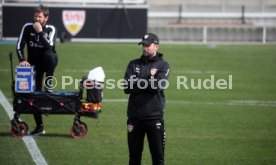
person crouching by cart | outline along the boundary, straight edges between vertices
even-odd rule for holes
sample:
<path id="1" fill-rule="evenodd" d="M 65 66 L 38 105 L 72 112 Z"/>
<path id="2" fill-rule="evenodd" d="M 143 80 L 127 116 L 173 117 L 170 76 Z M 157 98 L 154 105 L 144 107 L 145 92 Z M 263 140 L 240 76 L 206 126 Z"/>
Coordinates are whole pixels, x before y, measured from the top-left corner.
<path id="1" fill-rule="evenodd" d="M 45 92 L 52 92 L 51 78 L 53 75 L 58 62 L 58 58 L 55 50 L 56 36 L 56 28 L 52 25 L 47 24 L 49 16 L 49 10 L 47 6 L 40 5 L 34 9 L 34 22 L 25 24 L 22 29 L 19 37 L 17 43 L 16 50 L 19 61 L 19 66 L 34 66 L 36 73 L 35 79 L 36 83 L 35 91 L 42 91 L 43 77 L 46 73 L 45 88 Z M 30 133 L 33 135 L 45 134 L 45 131 L 43 125 L 42 115 L 38 113 L 33 115 L 36 123 L 36 128 Z M 24 55 L 24 48 L 27 44 L 27 52 L 28 56 L 26 60 Z"/>

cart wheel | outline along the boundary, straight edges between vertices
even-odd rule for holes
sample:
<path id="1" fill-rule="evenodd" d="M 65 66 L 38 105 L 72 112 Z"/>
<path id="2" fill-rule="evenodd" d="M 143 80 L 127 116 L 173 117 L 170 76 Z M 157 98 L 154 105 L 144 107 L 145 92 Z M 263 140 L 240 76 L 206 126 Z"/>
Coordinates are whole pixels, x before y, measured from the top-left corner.
<path id="1" fill-rule="evenodd" d="M 81 121 L 79 121 L 79 123 L 84 125 L 87 131 L 85 132 L 88 132 L 88 127 L 86 123 Z"/>
<path id="2" fill-rule="evenodd" d="M 11 133 L 13 137 L 21 138 L 27 134 L 29 130 L 28 127 L 28 125 L 24 122 L 19 122 L 17 126 L 13 125 L 12 124 Z"/>
<path id="3" fill-rule="evenodd" d="M 86 135 L 87 131 L 87 129 L 84 124 L 81 123 L 77 125 L 73 125 L 70 131 L 72 137 L 76 139 L 77 138 L 82 138 Z"/>

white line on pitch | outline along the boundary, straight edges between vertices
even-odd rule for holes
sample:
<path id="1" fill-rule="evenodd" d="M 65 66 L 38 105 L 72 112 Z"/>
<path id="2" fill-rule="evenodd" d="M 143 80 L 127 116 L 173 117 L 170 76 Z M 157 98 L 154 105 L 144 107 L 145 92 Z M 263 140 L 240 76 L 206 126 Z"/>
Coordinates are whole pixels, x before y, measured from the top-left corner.
<path id="1" fill-rule="evenodd" d="M 27 148 L 30 153 L 33 160 L 37 165 L 47 165 L 47 163 L 45 159 L 41 153 L 35 141 L 32 136 L 25 136 L 24 135 L 23 140 Z M 0 90 L 0 102 L 2 106 L 8 115 L 10 120 L 13 118 L 13 109 L 12 107 L 3 93 L 1 89 Z"/>
<path id="2" fill-rule="evenodd" d="M 271 107 L 276 107 L 276 100 L 238 100 L 214 101 L 198 101 L 180 100 L 167 100 L 166 102 L 169 104 L 194 104 L 217 105 L 221 105 L 238 106 L 254 106 Z M 103 102 L 116 102 L 120 103 L 124 102 L 128 102 L 128 99 L 103 99 Z M 8 99 L 11 100 L 13 99 Z"/>
<path id="3" fill-rule="evenodd" d="M 179 100 L 167 100 L 166 102 L 169 104 L 197 104 L 214 105 L 222 105 L 239 106 L 257 106 L 272 107 L 276 107 L 276 100 L 237 100 L 219 101 L 197 101 Z M 125 99 L 104 99 L 103 102 L 126 102 L 129 100 Z"/>

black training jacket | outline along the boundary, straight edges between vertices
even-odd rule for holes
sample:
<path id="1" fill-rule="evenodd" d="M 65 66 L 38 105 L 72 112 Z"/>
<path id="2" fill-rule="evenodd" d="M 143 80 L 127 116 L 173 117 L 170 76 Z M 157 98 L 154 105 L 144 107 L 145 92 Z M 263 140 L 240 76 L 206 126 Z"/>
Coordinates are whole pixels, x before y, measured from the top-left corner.
<path id="1" fill-rule="evenodd" d="M 56 28 L 52 25 L 46 24 L 42 29 L 43 31 L 39 33 L 36 32 L 33 27 L 33 23 L 26 23 L 23 27 L 17 42 L 16 49 L 17 54 L 20 62 L 26 60 L 24 54 L 24 49 L 25 45 L 27 45 L 27 49 L 28 57 L 35 58 L 40 58 L 38 57 L 31 57 L 38 54 L 39 54 L 48 50 L 53 51 L 55 52 L 56 32 Z"/>
<path id="2" fill-rule="evenodd" d="M 130 94 L 129 98 L 128 107 L 128 118 L 143 120 L 146 119 L 155 119 L 163 117 L 163 110 L 165 106 L 165 102 L 164 89 L 169 85 L 168 81 L 169 73 L 169 64 L 161 57 L 164 56 L 160 53 L 157 53 L 157 55 L 150 59 L 146 56 L 142 56 L 138 59 L 133 60 L 129 63 L 124 77 L 125 81 L 125 86 L 124 91 L 126 94 Z"/>

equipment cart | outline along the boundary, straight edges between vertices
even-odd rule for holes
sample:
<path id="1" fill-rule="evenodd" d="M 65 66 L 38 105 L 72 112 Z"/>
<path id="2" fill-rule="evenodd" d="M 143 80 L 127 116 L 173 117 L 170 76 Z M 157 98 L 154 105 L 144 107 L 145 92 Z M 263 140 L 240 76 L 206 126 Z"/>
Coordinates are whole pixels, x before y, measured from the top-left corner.
<path id="1" fill-rule="evenodd" d="M 13 71 L 12 72 L 12 82 L 13 104 L 14 116 L 11 122 L 11 135 L 18 138 L 22 138 L 23 136 L 27 135 L 29 131 L 27 123 L 19 119 L 20 114 L 33 114 L 37 113 L 46 115 L 57 114 L 65 115 L 66 114 L 72 114 L 75 116 L 73 121 L 73 125 L 70 130 L 70 133 L 73 138 L 83 138 L 86 134 L 88 130 L 88 126 L 84 122 L 80 121 L 82 116 L 98 119 L 99 114 L 102 110 L 102 90 L 94 80 L 87 81 L 87 77 L 83 77 L 80 83 L 79 87 L 79 91 L 75 92 L 32 92 L 32 82 L 28 80 L 30 79 L 27 77 L 33 74 L 25 74 L 22 84 L 22 77 L 18 77 L 18 72 L 16 76 L 16 81 L 14 81 L 13 75 Z M 29 88 L 30 92 L 23 92 L 17 87 L 20 86 L 25 89 Z M 86 90 L 87 99 L 83 99 L 83 92 L 85 88 Z M 11 71 L 13 69 L 12 62 L 12 53 L 10 53 L 11 67 Z M 101 70 L 100 74 L 103 74 L 103 78 L 105 73 Z M 21 81 L 21 85 L 18 85 L 18 81 Z M 87 87 L 88 86 L 91 88 L 87 89 Z"/>

